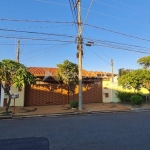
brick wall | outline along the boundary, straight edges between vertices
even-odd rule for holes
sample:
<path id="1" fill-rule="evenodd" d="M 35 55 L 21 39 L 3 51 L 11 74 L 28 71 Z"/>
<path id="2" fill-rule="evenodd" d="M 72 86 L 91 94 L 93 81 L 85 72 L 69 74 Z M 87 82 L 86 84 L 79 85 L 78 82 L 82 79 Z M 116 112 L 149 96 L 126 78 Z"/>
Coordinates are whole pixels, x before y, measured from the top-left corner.
<path id="1" fill-rule="evenodd" d="M 25 94 L 25 106 L 35 106 L 52 105 L 56 104 L 60 105 L 67 104 L 68 102 L 68 94 L 67 87 L 63 84 L 54 84 L 41 82 L 35 85 L 27 86 L 26 85 Z M 83 84 L 83 102 L 86 103 L 102 102 L 102 84 Z M 77 86 L 75 91 L 75 95 L 74 96 L 75 100 L 78 100 L 78 86 Z M 72 99 L 72 95 L 70 91 L 69 98 L 70 101 Z"/>

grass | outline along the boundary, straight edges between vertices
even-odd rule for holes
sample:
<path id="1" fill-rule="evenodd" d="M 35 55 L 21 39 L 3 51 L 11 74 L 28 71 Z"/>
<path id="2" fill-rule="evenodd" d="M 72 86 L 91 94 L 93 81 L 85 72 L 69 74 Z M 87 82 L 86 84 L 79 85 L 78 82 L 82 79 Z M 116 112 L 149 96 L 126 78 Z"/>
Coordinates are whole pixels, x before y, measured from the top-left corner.
<path id="1" fill-rule="evenodd" d="M 7 111 L 9 112 L 4 112 L 0 113 L 0 116 L 10 116 L 12 113 L 12 111 Z"/>

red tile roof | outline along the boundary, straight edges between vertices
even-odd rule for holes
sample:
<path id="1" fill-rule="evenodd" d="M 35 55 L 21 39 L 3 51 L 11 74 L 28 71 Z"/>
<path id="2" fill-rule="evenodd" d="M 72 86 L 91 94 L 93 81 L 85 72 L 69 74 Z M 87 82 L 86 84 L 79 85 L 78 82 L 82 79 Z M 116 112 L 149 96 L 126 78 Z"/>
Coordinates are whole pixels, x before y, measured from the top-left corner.
<path id="1" fill-rule="evenodd" d="M 31 74 L 34 74 L 34 76 L 44 76 L 49 73 L 50 76 L 55 76 L 55 74 L 58 69 L 59 68 L 52 68 L 38 67 L 29 67 L 28 70 Z M 82 70 L 82 76 L 85 77 L 93 77 L 102 76 L 100 77 L 105 76 L 111 76 L 111 73 L 104 72 L 94 71 L 90 71 Z M 114 74 L 115 77 L 117 74 Z"/>

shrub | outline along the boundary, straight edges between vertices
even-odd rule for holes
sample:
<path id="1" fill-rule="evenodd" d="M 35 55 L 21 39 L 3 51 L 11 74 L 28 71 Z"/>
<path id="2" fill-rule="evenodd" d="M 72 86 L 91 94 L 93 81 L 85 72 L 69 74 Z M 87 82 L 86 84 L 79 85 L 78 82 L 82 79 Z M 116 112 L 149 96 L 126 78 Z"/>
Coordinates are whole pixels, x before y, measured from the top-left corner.
<path id="1" fill-rule="evenodd" d="M 121 101 L 122 102 L 130 102 L 130 100 L 131 96 L 136 95 L 134 93 L 126 92 L 118 92 L 117 96 Z"/>
<path id="2" fill-rule="evenodd" d="M 71 100 L 70 103 L 71 108 L 77 108 L 78 106 L 78 102 L 74 100 Z"/>
<path id="3" fill-rule="evenodd" d="M 131 96 L 130 100 L 132 103 L 132 105 L 138 105 L 142 104 L 143 100 L 143 97 L 139 95 L 135 95 Z"/>

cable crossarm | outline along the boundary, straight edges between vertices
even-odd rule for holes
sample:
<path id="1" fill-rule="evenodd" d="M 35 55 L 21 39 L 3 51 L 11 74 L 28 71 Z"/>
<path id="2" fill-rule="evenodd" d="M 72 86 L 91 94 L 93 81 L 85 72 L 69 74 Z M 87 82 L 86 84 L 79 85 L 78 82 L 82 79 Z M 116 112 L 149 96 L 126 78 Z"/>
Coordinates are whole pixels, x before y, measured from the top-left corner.
<path id="1" fill-rule="evenodd" d="M 121 46 L 119 45 L 124 46 L 135 48 L 149 50 L 150 52 L 150 47 L 146 47 L 137 45 L 130 44 L 117 42 L 105 40 L 93 38 L 87 38 L 85 37 L 83 38 L 85 43 L 88 42 L 86 43 L 91 42 L 94 44 L 92 45 L 101 43 L 106 44 L 115 44 Z"/>
<path id="2" fill-rule="evenodd" d="M 93 38 L 83 38 L 84 40 L 88 42 L 89 41 L 93 42 L 95 44 L 102 44 L 100 43 L 105 44 L 113 44 L 121 46 L 132 47 L 133 48 L 140 49 L 144 50 L 142 49 L 147 50 L 149 50 L 150 52 L 150 47 L 146 47 L 137 45 L 129 44 L 117 42 L 105 40 Z"/>

